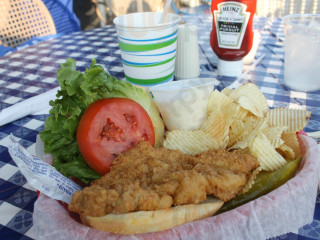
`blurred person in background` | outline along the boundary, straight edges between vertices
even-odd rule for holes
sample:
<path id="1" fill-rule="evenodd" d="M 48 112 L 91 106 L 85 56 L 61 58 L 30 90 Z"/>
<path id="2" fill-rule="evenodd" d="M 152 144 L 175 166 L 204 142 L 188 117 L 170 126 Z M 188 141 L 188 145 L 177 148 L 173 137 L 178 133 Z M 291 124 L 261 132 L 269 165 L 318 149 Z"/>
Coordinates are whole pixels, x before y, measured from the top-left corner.
<path id="1" fill-rule="evenodd" d="M 81 30 L 86 30 L 103 26 L 104 25 L 112 24 L 113 19 L 118 16 L 124 14 L 136 12 L 161 11 L 163 7 L 165 0 L 73 0 L 73 7 L 74 11 L 79 19 L 81 23 Z"/>
<path id="2" fill-rule="evenodd" d="M 73 9 L 80 21 L 81 26 L 81 30 L 86 30 L 100 27 L 101 26 L 100 21 L 97 14 L 97 7 L 95 3 L 91 0 L 73 0 Z"/>
<path id="3" fill-rule="evenodd" d="M 166 0 L 73 0 L 73 7 L 74 11 L 79 19 L 81 23 L 81 30 L 86 30 L 96 28 L 105 25 L 113 24 L 113 19 L 118 16 L 129 13 L 140 12 L 150 12 L 162 11 L 165 1 Z M 200 0 L 174 0 L 175 6 L 179 9 L 182 3 L 182 6 L 189 6 L 184 4 L 182 2 L 194 3 L 195 1 L 200 2 Z M 173 11 L 173 9 L 170 10 Z"/>

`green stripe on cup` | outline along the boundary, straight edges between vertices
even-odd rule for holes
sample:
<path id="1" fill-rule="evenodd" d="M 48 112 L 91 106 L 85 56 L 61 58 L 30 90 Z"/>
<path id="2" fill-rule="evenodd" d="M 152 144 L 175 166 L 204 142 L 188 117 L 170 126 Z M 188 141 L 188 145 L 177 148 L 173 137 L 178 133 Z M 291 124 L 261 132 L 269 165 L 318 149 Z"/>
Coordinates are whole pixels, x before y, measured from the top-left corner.
<path id="1" fill-rule="evenodd" d="M 125 76 L 127 80 L 128 81 L 135 84 L 141 84 L 145 85 L 150 84 L 155 84 L 160 83 L 167 80 L 168 79 L 169 79 L 173 76 L 174 72 L 172 72 L 172 73 L 166 76 L 160 78 L 152 79 L 139 79 L 130 77 L 126 75 Z"/>
<path id="2" fill-rule="evenodd" d="M 119 42 L 119 46 L 121 50 L 125 51 L 134 52 L 147 51 L 154 50 L 169 46 L 174 43 L 176 42 L 177 38 L 175 38 L 173 39 L 165 42 L 153 44 L 140 45 L 136 45 L 124 43 L 120 41 Z"/>
<path id="3" fill-rule="evenodd" d="M 175 65 L 173 64 L 171 67 L 160 72 L 158 73 L 162 73 L 170 70 L 171 69 L 174 69 Z M 173 70 L 173 71 L 174 71 L 175 70 Z"/>
<path id="4" fill-rule="evenodd" d="M 167 60 L 160 62 L 152 64 L 147 64 L 141 65 L 129 64 L 124 62 L 122 63 L 128 66 L 135 67 L 140 67 L 138 68 L 145 67 L 153 67 L 162 65 L 167 63 L 173 60 L 174 60 L 175 56 Z"/>

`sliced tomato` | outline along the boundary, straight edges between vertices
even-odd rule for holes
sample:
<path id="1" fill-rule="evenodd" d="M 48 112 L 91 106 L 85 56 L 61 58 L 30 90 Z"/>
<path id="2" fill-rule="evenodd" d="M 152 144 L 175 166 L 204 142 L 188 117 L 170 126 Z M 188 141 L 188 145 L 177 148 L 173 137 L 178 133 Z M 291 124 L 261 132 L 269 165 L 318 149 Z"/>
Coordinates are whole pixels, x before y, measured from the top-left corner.
<path id="1" fill-rule="evenodd" d="M 103 175 L 108 172 L 115 157 L 120 153 L 127 151 L 139 141 L 148 141 L 154 146 L 155 138 L 154 129 L 150 117 L 143 107 L 133 100 L 125 98 L 107 98 L 105 99 L 101 99 L 93 103 L 87 108 L 80 121 L 77 131 L 77 139 L 80 151 L 89 166 L 95 170 L 98 174 Z"/>

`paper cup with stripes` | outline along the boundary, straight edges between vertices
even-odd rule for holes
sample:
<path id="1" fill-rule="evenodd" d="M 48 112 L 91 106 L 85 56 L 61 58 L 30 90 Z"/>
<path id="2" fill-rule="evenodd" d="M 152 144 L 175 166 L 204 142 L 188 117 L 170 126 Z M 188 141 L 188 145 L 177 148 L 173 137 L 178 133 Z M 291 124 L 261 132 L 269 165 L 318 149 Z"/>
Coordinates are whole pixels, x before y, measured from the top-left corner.
<path id="1" fill-rule="evenodd" d="M 163 23 L 160 23 L 161 12 L 141 12 L 139 13 L 135 13 L 122 15 L 114 19 L 114 23 L 116 27 L 121 54 L 126 80 L 134 84 L 148 87 L 173 80 L 175 63 L 177 36 L 177 28 L 180 16 L 172 13 L 168 13 Z"/>

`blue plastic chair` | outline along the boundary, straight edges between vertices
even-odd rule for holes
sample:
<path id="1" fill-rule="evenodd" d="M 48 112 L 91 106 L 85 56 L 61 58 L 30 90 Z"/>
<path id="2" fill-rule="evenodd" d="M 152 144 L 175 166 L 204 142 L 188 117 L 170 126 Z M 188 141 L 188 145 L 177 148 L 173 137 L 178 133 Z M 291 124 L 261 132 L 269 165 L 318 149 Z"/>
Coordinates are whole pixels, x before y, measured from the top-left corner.
<path id="1" fill-rule="evenodd" d="M 1 45 L 0 46 L 0 57 L 3 56 L 8 53 L 16 51 L 16 48 L 8 47 Z"/>
<path id="2" fill-rule="evenodd" d="M 80 22 L 79 20 L 73 11 L 73 0 L 41 0 L 45 4 L 51 15 L 55 25 L 57 34 L 53 35 L 50 35 L 42 37 L 35 37 L 27 41 L 15 48 L 6 46 L 0 45 L 0 57 L 11 52 L 13 52 L 24 47 L 30 46 L 46 40 L 64 35 L 73 32 L 81 30 L 80 26 Z"/>
<path id="3" fill-rule="evenodd" d="M 52 17 L 55 24 L 57 33 L 63 33 L 65 34 L 81 30 L 80 26 L 80 22 L 73 10 L 73 0 L 42 0 L 43 2 L 46 6 L 51 14 Z"/>

